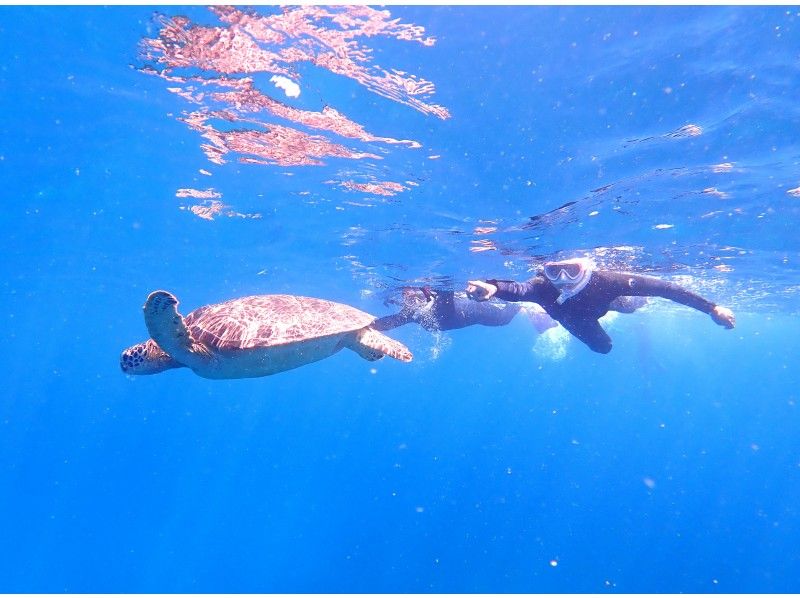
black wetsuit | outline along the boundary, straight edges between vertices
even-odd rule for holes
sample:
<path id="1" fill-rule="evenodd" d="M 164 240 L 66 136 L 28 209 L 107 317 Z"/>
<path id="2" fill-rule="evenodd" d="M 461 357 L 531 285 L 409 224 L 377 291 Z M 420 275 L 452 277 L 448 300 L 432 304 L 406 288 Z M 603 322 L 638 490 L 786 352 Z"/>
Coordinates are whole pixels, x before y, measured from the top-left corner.
<path id="1" fill-rule="evenodd" d="M 611 310 L 629 313 L 637 308 L 635 297 L 657 296 L 668 299 L 709 314 L 714 310 L 715 304 L 671 282 L 661 280 L 657 278 L 630 273 L 596 270 L 583 290 L 560 305 L 557 301 L 560 291 L 541 274 L 525 282 L 486 280 L 497 288 L 496 298 L 507 301 L 528 301 L 538 303 L 554 319 L 560 323 L 572 334 L 596 352 L 607 353 L 613 348 L 611 339 L 597 320 Z"/>
<path id="2" fill-rule="evenodd" d="M 484 303 L 479 303 L 464 297 L 456 297 L 453 291 L 433 291 L 431 300 L 428 304 L 414 309 L 406 307 L 396 314 L 380 318 L 373 323 L 372 327 L 381 331 L 395 328 L 414 321 L 427 330 L 432 331 L 441 331 L 457 329 L 477 324 L 487 326 L 502 326 L 508 324 L 520 310 L 521 306 Z"/>

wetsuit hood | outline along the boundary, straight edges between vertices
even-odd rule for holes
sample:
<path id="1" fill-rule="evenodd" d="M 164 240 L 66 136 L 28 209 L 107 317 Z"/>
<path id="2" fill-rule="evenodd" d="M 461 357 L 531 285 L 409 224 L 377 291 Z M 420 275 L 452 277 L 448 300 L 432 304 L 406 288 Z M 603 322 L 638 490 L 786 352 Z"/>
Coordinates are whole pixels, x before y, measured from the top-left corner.
<path id="1" fill-rule="evenodd" d="M 437 294 L 428 287 L 405 287 L 402 292 L 402 296 L 400 304 L 401 308 L 401 312 L 412 315 L 415 319 L 428 313 L 432 310 Z"/>
<path id="2" fill-rule="evenodd" d="M 385 300 L 384 303 L 387 307 L 391 305 L 397 305 L 403 310 L 412 312 L 425 307 L 431 303 L 435 298 L 435 292 L 428 287 L 403 287 L 401 293 L 393 295 Z"/>
<path id="3" fill-rule="evenodd" d="M 571 259 L 544 263 L 544 276 L 561 292 L 556 300 L 558 304 L 562 304 L 569 299 L 582 291 L 588 283 L 595 268 L 594 262 L 588 258 L 573 258 Z"/>

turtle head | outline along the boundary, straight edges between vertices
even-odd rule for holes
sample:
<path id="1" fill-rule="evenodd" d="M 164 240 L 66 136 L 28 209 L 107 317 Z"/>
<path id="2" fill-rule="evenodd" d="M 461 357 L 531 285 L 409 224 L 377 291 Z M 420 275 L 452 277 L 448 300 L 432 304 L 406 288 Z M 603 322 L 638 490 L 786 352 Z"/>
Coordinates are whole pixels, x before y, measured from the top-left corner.
<path id="1" fill-rule="evenodd" d="M 159 373 L 166 370 L 183 366 L 160 348 L 154 340 L 148 339 L 147 341 L 132 346 L 123 351 L 120 357 L 120 366 L 123 372 L 132 375 L 146 375 Z"/>

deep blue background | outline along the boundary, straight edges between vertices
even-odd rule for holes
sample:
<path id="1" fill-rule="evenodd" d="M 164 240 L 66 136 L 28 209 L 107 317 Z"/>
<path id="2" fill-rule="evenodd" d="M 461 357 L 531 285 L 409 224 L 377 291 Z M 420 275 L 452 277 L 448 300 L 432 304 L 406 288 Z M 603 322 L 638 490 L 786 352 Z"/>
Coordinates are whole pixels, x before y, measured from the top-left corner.
<path id="1" fill-rule="evenodd" d="M 798 406 L 798 200 L 785 192 L 800 185 L 797 16 L 791 8 L 389 8 L 393 15 L 422 26 L 439 40 L 434 47 L 369 39 L 382 63 L 435 81 L 435 101 L 451 109 L 450 121 L 427 117 L 329 75 L 305 73 L 316 96 L 301 96 L 315 110 L 328 102 L 376 134 L 421 140 L 421 151 L 395 149 L 376 167 L 397 180 L 416 179 L 421 185 L 389 202 L 362 209 L 345 202 L 359 198 L 321 183 L 345 164 L 296 171 L 232 164 L 212 168 L 201 153 L 198 136 L 173 117 L 188 108 L 157 78 L 138 72 L 137 42 L 156 33 L 152 8 L 0 8 L 0 175 L 4 208 L 0 222 L 3 387 L 0 416 L 0 591 L 13 592 L 425 592 L 780 592 L 800 590 L 800 416 Z M 460 289 L 470 277 L 525 277 L 530 256 L 622 245 L 634 249 L 608 254 L 631 267 L 673 277 L 738 312 L 735 332 L 723 331 L 705 316 L 661 302 L 611 323 L 614 352 L 596 356 L 574 340 L 537 338 L 522 317 L 504 329 L 466 329 L 435 337 L 411 326 L 392 332 L 415 351 L 415 363 L 378 362 L 375 372 L 351 352 L 267 379 L 209 382 L 184 369 L 134 380 L 119 373 L 118 352 L 146 335 L 139 307 L 151 289 L 169 288 L 190 308 L 250 293 L 288 292 L 337 299 L 383 316 L 383 290 L 401 281 L 440 279 Z M 177 208 L 176 188 L 212 185 L 239 211 L 261 211 L 265 219 L 203 221 Z M 501 252 L 471 253 L 472 228 L 485 219 L 499 223 Z M 528 218 L 576 200 L 567 216 L 533 230 L 522 228 Z M 681 140 L 663 136 L 689 123 L 703 127 L 703 136 Z M 215 22 L 204 7 L 160 11 Z M 725 161 L 735 166 L 722 176 L 710 168 Z M 728 198 L 701 192 L 711 186 Z"/>

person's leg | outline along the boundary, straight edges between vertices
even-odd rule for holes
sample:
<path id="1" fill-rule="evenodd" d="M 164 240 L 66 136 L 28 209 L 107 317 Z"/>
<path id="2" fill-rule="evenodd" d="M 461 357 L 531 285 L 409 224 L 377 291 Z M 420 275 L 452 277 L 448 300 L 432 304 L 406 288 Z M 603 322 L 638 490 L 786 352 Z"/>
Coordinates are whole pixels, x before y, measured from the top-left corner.
<path id="1" fill-rule="evenodd" d="M 583 342 L 593 351 L 605 354 L 610 352 L 612 348 L 612 341 L 610 337 L 601 326 L 597 320 L 581 320 L 579 321 L 562 321 L 561 324 L 574 336 Z"/>

